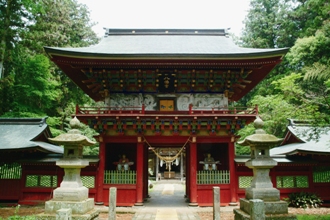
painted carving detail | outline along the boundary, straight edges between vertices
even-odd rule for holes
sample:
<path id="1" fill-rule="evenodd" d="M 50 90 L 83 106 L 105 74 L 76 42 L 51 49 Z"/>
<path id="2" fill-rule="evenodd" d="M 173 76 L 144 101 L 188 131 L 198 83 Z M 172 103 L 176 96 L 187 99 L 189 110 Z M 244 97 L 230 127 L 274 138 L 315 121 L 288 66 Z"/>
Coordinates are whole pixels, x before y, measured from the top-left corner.
<path id="1" fill-rule="evenodd" d="M 189 105 L 191 104 L 193 105 L 193 109 L 198 110 L 210 110 L 214 108 L 218 110 L 223 109 L 228 109 L 228 98 L 221 94 L 184 94 L 182 95 L 178 95 L 176 101 L 176 106 L 177 110 L 189 110 Z M 136 110 L 141 109 L 143 103 L 145 106 L 145 110 L 157 110 L 157 105 L 158 99 L 154 95 L 146 94 L 145 95 L 141 94 L 111 94 L 109 99 L 105 99 L 105 104 L 109 106 L 114 110 L 124 109 L 129 110 Z"/>
<path id="2" fill-rule="evenodd" d="M 209 110 L 213 108 L 218 109 L 227 109 L 228 107 L 228 98 L 226 97 L 222 94 L 186 94 L 178 96 L 177 101 L 177 109 L 180 110 L 188 110 L 189 108 L 189 104 L 193 104 L 193 109 L 198 110 Z"/>
<path id="3" fill-rule="evenodd" d="M 146 111 L 147 110 L 155 110 L 155 108 L 157 104 L 154 97 L 152 95 L 132 94 L 131 95 L 125 94 L 111 94 L 110 99 L 110 101 L 108 105 L 113 108 L 113 110 L 124 108 L 127 110 L 141 109 L 142 105 L 144 103 Z"/>

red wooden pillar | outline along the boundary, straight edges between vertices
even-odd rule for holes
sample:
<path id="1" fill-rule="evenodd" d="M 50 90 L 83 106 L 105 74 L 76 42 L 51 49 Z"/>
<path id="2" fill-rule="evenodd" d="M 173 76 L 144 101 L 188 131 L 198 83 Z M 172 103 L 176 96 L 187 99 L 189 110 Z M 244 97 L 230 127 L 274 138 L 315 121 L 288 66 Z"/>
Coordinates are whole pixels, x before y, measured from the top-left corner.
<path id="1" fill-rule="evenodd" d="M 190 144 L 190 155 L 189 174 L 189 178 L 190 188 L 189 186 L 190 194 L 189 192 L 190 200 L 189 206 L 196 206 L 198 205 L 197 200 L 197 158 L 197 150 L 196 137 L 192 137 L 192 141 Z"/>
<path id="2" fill-rule="evenodd" d="M 190 198 L 190 174 L 189 176 L 190 168 L 190 150 L 189 152 L 190 147 L 187 147 L 186 150 L 186 198 Z"/>
<path id="3" fill-rule="evenodd" d="M 231 200 L 231 205 L 236 205 L 237 203 L 237 187 L 238 189 L 237 180 L 235 164 L 235 160 L 234 162 L 235 156 L 235 149 L 234 142 L 232 141 L 230 141 L 228 145 L 229 149 L 229 160 L 230 178 L 230 182 L 231 188 L 230 186 Z"/>
<path id="4" fill-rule="evenodd" d="M 96 199 L 95 203 L 98 205 L 103 205 L 103 190 L 104 178 L 105 160 L 105 144 L 102 137 L 99 138 L 100 143 L 99 152 L 99 164 L 98 168 L 97 177 Z"/>
<path id="5" fill-rule="evenodd" d="M 144 147 L 144 166 L 143 170 L 144 174 L 144 179 L 143 183 L 144 183 L 143 191 L 144 191 L 143 196 L 144 200 L 146 198 L 148 198 L 148 181 L 149 177 L 148 170 L 148 161 L 149 157 L 148 152 L 149 154 L 148 149 L 148 148 L 145 144 Z"/>
<path id="6" fill-rule="evenodd" d="M 186 186 L 186 198 L 190 198 L 190 171 L 189 167 L 190 169 L 190 147 L 189 147 L 187 148 L 186 149 L 186 164 L 185 168 L 186 180 L 185 182 Z"/>
<path id="7" fill-rule="evenodd" d="M 137 149 L 136 168 L 137 175 L 136 188 L 136 196 L 137 196 L 135 205 L 138 206 L 144 205 L 143 204 L 143 186 L 144 174 L 143 170 L 144 166 L 144 159 L 145 161 L 144 154 L 144 145 L 142 141 L 141 142 L 141 137 L 138 137 Z"/>

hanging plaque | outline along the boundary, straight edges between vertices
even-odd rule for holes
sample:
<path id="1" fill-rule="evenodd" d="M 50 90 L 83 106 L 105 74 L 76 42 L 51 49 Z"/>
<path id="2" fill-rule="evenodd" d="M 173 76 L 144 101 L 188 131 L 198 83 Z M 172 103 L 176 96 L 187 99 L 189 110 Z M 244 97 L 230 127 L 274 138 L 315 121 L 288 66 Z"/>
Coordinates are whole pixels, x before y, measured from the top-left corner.
<path id="1" fill-rule="evenodd" d="M 175 92 L 175 85 L 174 87 L 175 81 L 175 74 L 169 73 L 159 73 L 158 76 L 158 91 L 161 93 L 171 93 Z"/>

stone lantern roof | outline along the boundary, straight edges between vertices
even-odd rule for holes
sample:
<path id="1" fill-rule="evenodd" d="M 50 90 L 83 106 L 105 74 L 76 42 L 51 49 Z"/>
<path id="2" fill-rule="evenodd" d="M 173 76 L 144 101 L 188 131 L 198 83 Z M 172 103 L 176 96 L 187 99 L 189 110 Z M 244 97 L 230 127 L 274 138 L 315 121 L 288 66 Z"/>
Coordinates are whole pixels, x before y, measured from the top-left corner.
<path id="1" fill-rule="evenodd" d="M 243 146 L 265 146 L 270 147 L 275 146 L 279 144 L 284 140 L 273 135 L 267 134 L 262 128 L 264 124 L 264 123 L 258 115 L 256 119 L 254 122 L 254 126 L 256 130 L 255 129 L 255 134 L 247 136 L 243 141 L 237 143 Z"/>
<path id="2" fill-rule="evenodd" d="M 62 134 L 54 138 L 49 138 L 49 141 L 56 144 L 61 145 L 71 145 L 90 146 L 96 144 L 96 142 L 92 141 L 87 137 L 81 134 L 81 132 L 76 128 L 79 128 L 80 124 L 80 121 L 75 117 L 70 121 L 70 125 L 72 129 L 67 132 L 69 133 L 63 134 Z"/>

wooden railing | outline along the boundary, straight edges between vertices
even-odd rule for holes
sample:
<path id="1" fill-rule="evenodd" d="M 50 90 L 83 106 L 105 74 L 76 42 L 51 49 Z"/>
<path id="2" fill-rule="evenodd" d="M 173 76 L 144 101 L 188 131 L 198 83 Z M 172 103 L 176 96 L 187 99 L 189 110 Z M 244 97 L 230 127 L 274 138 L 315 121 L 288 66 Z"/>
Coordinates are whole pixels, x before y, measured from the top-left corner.
<path id="1" fill-rule="evenodd" d="M 213 171 L 203 170 L 197 172 L 197 184 L 229 184 L 230 182 L 230 175 L 229 170 L 215 170 Z"/>
<path id="2" fill-rule="evenodd" d="M 137 106 L 119 107 L 114 107 L 110 106 L 106 107 L 82 107 L 76 106 L 76 114 L 145 114 L 145 108 L 143 104 L 141 108 L 141 106 Z"/>
<path id="3" fill-rule="evenodd" d="M 107 170 L 105 170 L 104 173 L 104 184 L 135 184 L 136 182 L 136 171 L 129 170 L 129 171 L 108 170 Z"/>
<path id="4" fill-rule="evenodd" d="M 159 114 L 182 115 L 190 115 L 213 114 L 241 114 L 258 115 L 258 106 L 252 107 L 229 107 L 225 109 L 221 107 L 200 107 L 189 105 L 189 110 L 177 111 L 166 111 L 168 112 L 146 110 L 144 105 L 140 106 L 136 106 L 116 107 L 111 106 L 103 107 L 84 107 L 76 106 L 76 115 L 82 114 L 83 115 L 109 115 L 114 114 L 112 115 L 118 114 L 123 115 L 127 114 L 134 115 L 142 115 Z"/>
<path id="5" fill-rule="evenodd" d="M 22 169 L 20 164 L 16 163 L 12 163 L 10 164 L 4 164 L 0 166 L 0 179 L 20 179 L 22 174 Z"/>

